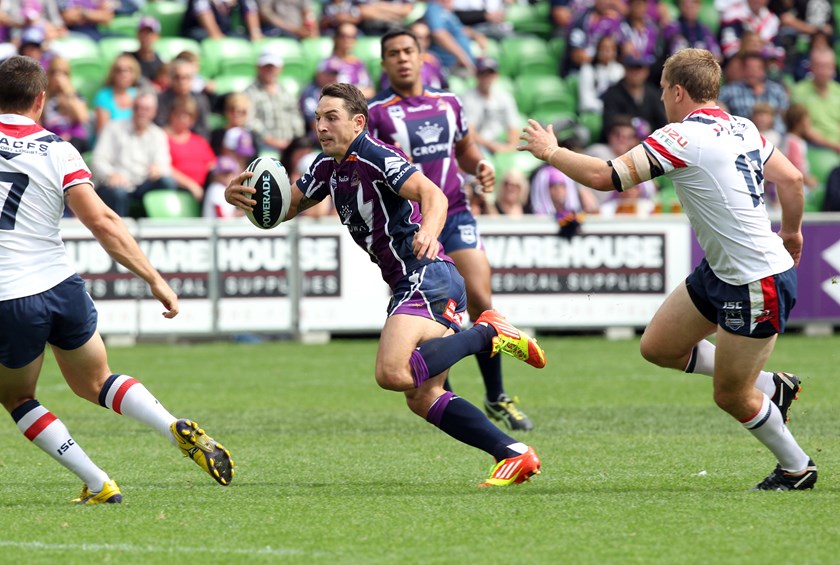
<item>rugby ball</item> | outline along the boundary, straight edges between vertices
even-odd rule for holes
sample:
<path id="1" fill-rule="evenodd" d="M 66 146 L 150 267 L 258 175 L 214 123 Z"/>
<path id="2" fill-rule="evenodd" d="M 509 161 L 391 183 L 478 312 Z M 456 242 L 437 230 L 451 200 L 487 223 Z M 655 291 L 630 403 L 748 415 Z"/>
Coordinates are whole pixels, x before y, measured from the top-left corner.
<path id="1" fill-rule="evenodd" d="M 243 181 L 243 185 L 255 188 L 257 192 L 250 197 L 257 202 L 252 211 L 245 214 L 256 227 L 263 229 L 271 229 L 283 221 L 288 213 L 291 201 L 291 188 L 289 178 L 282 164 L 276 159 L 268 157 L 259 157 L 250 163 L 246 170 L 253 173 L 252 177 Z"/>

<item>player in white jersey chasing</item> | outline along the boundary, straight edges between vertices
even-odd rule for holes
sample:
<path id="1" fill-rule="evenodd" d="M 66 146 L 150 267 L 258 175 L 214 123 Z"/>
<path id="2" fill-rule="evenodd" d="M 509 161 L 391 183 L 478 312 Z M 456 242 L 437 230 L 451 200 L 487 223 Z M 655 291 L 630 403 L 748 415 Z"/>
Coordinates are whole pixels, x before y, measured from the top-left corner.
<path id="1" fill-rule="evenodd" d="M 710 52 L 698 49 L 684 49 L 667 59 L 661 80 L 662 98 L 670 123 L 618 158 L 608 162 L 557 147 L 551 125 L 546 129 L 532 119 L 523 130 L 521 150 L 528 150 L 583 185 L 602 190 L 622 190 L 664 174 L 671 179 L 705 256 L 695 271 L 667 297 L 644 332 L 641 342 L 642 357 L 658 365 L 713 376 L 714 402 L 743 425 L 777 457 L 778 465 L 754 490 L 800 490 L 814 488 L 818 468 L 792 437 L 785 423 L 789 406 L 799 390 L 799 379 L 793 375 L 762 370 L 796 300 L 797 280 L 795 268 L 802 250 L 803 181 L 801 173 L 759 133 L 754 124 L 745 118 L 729 115 L 716 106 L 722 71 Z M 782 211 L 781 229 L 773 233 L 763 199 L 765 179 L 776 184 Z M 716 346 L 704 339 L 715 334 Z"/>
<path id="2" fill-rule="evenodd" d="M 81 278 L 71 269 L 58 228 L 66 203 L 112 258 L 148 283 L 152 294 L 165 308 L 164 316 L 171 319 L 178 314 L 178 297 L 149 262 L 121 220 L 95 193 L 88 168 L 74 146 L 36 124 L 44 107 L 47 77 L 38 60 L 16 55 L 0 64 L 0 322 L 0 401 L 25 437 L 83 480 L 81 495 L 73 501 L 82 504 L 119 503 L 123 497 L 117 484 L 87 456 L 61 421 L 35 399 L 36 386 L 44 358 L 45 345 L 49 343 L 61 372 L 71 389 L 80 397 L 138 421 L 159 432 L 222 485 L 229 485 L 234 472 L 229 452 L 202 431 L 194 421 L 174 418 L 142 384 L 128 375 L 111 373 L 104 344 L 97 330 L 97 312 Z"/>

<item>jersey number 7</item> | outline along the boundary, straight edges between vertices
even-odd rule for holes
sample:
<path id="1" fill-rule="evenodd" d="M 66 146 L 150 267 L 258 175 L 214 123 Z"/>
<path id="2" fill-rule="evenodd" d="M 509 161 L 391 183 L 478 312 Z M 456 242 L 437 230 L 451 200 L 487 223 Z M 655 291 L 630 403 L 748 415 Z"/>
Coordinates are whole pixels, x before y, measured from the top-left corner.
<path id="1" fill-rule="evenodd" d="M 0 212 L 0 230 L 13 230 L 15 226 L 16 215 L 24 192 L 29 184 L 29 176 L 23 173 L 7 172 L 0 172 L 0 196 L 2 196 L 5 183 L 9 183 L 10 187 Z"/>

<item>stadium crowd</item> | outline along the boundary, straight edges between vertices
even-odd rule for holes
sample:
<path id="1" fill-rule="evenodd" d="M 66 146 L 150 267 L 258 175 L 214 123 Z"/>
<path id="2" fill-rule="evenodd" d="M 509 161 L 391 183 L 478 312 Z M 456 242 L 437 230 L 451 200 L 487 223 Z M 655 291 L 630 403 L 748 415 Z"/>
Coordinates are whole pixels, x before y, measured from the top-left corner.
<path id="1" fill-rule="evenodd" d="M 49 74 L 48 98 L 42 125 L 71 142 L 89 160 L 99 193 L 119 215 L 137 217 L 155 214 L 144 202 L 144 194 L 161 190 L 185 192 L 194 202 L 188 214 L 225 218 L 238 212 L 216 197 L 211 187 L 259 154 L 281 158 L 293 181 L 304 172 L 317 150 L 312 117 L 322 86 L 337 82 L 355 83 L 369 99 L 388 84 L 380 66 L 380 36 L 392 26 L 409 26 L 425 47 L 423 83 L 450 90 L 460 96 L 476 141 L 498 172 L 495 194 L 471 190 L 474 214 L 555 216 L 566 234 L 573 234 L 586 214 L 613 215 L 679 211 L 679 205 L 669 181 L 650 181 L 624 193 L 608 195 L 582 186 L 527 154 L 517 153 L 518 135 L 527 118 L 553 124 L 560 144 L 600 158 L 615 158 L 667 122 L 658 89 L 664 59 L 686 46 L 711 50 L 725 71 L 719 104 L 730 112 L 754 119 L 765 137 L 783 151 L 806 176 L 808 210 L 830 209 L 831 171 L 840 165 L 840 94 L 835 47 L 837 0 L 543 0 L 531 4 L 501 0 L 329 0 L 39 0 L 0 0 L 0 59 L 19 53 L 39 59 Z M 766 198 L 770 209 L 779 206 L 769 185 Z M 326 205 L 306 213 L 331 213 Z M 467 187 L 477 184 L 467 175 Z"/>

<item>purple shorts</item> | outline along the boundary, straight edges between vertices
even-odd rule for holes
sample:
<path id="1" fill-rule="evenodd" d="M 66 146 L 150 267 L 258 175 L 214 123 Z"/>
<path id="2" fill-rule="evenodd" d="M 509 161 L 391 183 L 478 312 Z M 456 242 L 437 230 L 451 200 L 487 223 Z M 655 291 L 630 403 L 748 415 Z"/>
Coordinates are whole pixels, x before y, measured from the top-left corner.
<path id="1" fill-rule="evenodd" d="M 77 349 L 89 341 L 96 331 L 98 316 L 92 300 L 85 288 L 84 281 L 77 275 L 73 275 L 51 289 L 34 295 L 0 302 L 0 364 L 12 369 L 23 368 L 43 353 L 47 342 L 65 350 Z"/>
<path id="2" fill-rule="evenodd" d="M 435 320 L 454 331 L 460 331 L 466 306 L 466 296 L 464 280 L 453 264 L 447 261 L 438 261 L 426 265 L 401 279 L 393 289 L 392 296 L 388 308 L 388 317 L 398 314 L 413 315 Z"/>
<path id="3" fill-rule="evenodd" d="M 783 332 L 791 310 L 796 303 L 797 281 L 796 271 L 792 268 L 787 271 L 740 286 L 732 285 L 720 280 L 712 271 L 707 261 L 703 259 L 699 266 L 686 278 L 686 287 L 695 306 L 707 319 L 731 333 L 756 338 L 765 338 Z"/>

